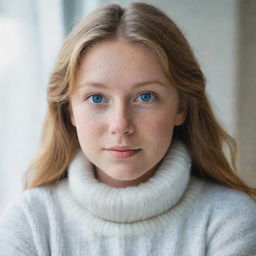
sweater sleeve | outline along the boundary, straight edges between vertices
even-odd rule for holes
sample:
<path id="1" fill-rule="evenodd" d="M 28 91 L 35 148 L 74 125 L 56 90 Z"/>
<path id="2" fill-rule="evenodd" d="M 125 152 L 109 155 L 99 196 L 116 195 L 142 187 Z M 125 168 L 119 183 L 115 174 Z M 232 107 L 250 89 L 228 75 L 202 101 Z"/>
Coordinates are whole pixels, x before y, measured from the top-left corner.
<path id="1" fill-rule="evenodd" d="M 213 211 L 217 217 L 211 218 L 208 229 L 209 231 L 207 242 L 206 251 L 207 256 L 256 256 L 256 202 L 251 198 L 245 194 L 238 192 L 233 195 L 231 194 L 224 198 L 220 199 L 217 205 Z"/>
<path id="2" fill-rule="evenodd" d="M 31 229 L 29 223 L 23 210 L 23 204 L 22 200 L 16 200 L 7 206 L 2 213 L 0 217 L 0 256 L 12 255 L 23 256 L 33 256 L 37 255 L 35 247 L 33 241 Z"/>

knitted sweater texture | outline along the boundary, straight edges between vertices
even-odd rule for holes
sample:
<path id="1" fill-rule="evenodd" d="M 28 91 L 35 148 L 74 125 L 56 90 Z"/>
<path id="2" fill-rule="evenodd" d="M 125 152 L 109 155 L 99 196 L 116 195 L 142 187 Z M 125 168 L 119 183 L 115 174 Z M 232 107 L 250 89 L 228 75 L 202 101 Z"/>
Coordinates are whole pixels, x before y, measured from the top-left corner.
<path id="1" fill-rule="evenodd" d="M 183 143 L 175 141 L 167 152 L 154 176 L 147 181 L 136 186 L 123 188 L 115 188 L 100 182 L 95 178 L 93 166 L 80 150 L 68 168 L 68 178 L 61 180 L 58 184 L 30 189 L 24 192 L 7 206 L 0 216 L 0 256 L 81 256 L 94 256 L 98 255 L 107 256 L 203 256 L 251 256 L 256 255 L 256 202 L 246 194 L 215 183 L 199 179 L 191 174 L 191 158 L 189 152 Z"/>

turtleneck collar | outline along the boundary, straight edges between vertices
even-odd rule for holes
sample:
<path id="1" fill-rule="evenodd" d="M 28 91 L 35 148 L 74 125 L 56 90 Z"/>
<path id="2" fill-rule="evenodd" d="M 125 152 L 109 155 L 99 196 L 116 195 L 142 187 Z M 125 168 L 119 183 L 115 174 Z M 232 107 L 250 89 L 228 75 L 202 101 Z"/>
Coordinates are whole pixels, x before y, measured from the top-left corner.
<path id="1" fill-rule="evenodd" d="M 93 165 L 89 161 L 82 151 L 80 150 L 69 166 L 68 173 L 68 187 L 72 197 L 87 213 L 93 215 L 95 218 L 116 223 L 132 223 L 149 219 L 166 212 L 176 205 L 181 198 L 188 184 L 190 175 L 191 158 L 187 148 L 181 141 L 173 141 L 171 146 L 165 155 L 161 164 L 155 174 L 147 181 L 136 186 L 121 188 L 112 187 L 104 183 L 99 182 L 95 177 Z"/>

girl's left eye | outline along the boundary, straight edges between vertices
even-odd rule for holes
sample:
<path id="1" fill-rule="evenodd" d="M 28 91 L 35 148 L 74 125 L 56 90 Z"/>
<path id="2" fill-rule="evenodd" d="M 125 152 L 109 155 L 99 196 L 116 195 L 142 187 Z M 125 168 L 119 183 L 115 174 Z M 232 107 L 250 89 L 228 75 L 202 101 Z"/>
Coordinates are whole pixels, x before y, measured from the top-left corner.
<path id="1" fill-rule="evenodd" d="M 148 93 L 142 93 L 137 97 L 142 99 L 141 103 L 142 102 L 146 102 L 144 103 L 152 101 L 152 97 L 154 101 L 155 98 L 157 97 L 152 93 L 146 92 Z M 105 103 L 101 101 L 105 98 L 100 94 L 93 94 L 86 98 L 86 100 L 88 99 L 92 99 L 92 103 L 95 104 Z"/>

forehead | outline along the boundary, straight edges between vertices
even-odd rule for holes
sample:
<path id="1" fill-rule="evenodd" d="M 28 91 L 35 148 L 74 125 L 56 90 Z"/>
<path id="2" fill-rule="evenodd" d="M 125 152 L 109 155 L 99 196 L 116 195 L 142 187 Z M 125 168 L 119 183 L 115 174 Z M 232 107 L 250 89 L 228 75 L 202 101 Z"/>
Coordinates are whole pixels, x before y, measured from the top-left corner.
<path id="1" fill-rule="evenodd" d="M 110 40 L 98 43 L 89 50 L 83 57 L 77 72 L 77 80 L 78 84 L 85 83 L 83 82 L 93 80 L 96 82 L 111 82 L 116 81 L 124 83 L 128 81 L 133 84 L 148 80 L 146 81 L 160 80 L 164 83 L 168 83 L 168 80 L 164 73 L 162 65 L 154 52 L 146 47 L 138 44 L 130 43 L 124 40 L 117 39 L 115 40 Z"/>

